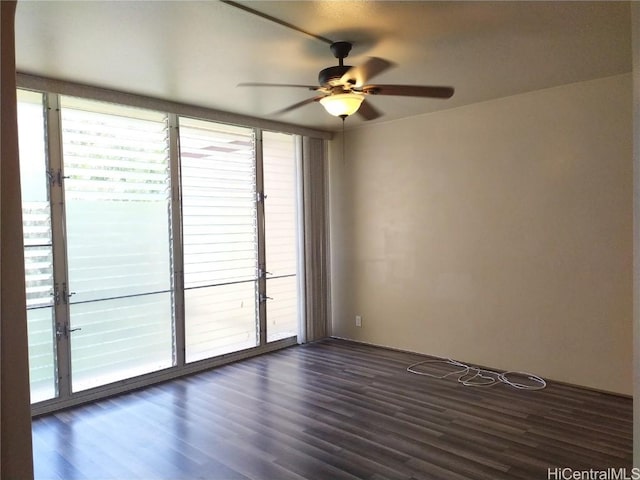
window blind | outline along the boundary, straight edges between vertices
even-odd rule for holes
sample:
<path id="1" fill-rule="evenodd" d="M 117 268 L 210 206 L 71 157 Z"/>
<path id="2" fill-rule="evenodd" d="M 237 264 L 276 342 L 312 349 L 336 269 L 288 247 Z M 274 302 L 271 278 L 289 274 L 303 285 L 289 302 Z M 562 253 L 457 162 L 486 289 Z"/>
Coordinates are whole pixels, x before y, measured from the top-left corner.
<path id="1" fill-rule="evenodd" d="M 56 396 L 56 374 L 53 320 L 54 289 L 52 247 L 51 214 L 46 160 L 45 127 L 43 97 L 41 93 L 18 90 L 18 123 L 22 204 L 25 275 L 29 353 L 30 385 L 32 401 L 42 401 Z"/>
<path id="2" fill-rule="evenodd" d="M 267 301 L 267 342 L 297 335 L 298 329 L 297 246 L 297 218 L 296 203 L 297 183 L 295 139 L 292 135 L 273 132 L 263 132 L 263 173 L 265 198 L 265 250 L 266 268 L 269 273 L 266 281 Z"/>
<path id="3" fill-rule="evenodd" d="M 164 368 L 173 365 L 173 330 L 171 276 L 168 129 L 167 114 L 71 97 L 61 97 L 61 115 L 69 287 L 70 327 L 77 330 L 71 336 L 72 382 L 73 392 Z"/>
<path id="4" fill-rule="evenodd" d="M 254 151 L 254 135 L 251 129 L 180 117 L 180 145 L 185 301 L 186 360 L 190 362 L 258 345 L 256 314 L 257 245 L 256 177 Z"/>

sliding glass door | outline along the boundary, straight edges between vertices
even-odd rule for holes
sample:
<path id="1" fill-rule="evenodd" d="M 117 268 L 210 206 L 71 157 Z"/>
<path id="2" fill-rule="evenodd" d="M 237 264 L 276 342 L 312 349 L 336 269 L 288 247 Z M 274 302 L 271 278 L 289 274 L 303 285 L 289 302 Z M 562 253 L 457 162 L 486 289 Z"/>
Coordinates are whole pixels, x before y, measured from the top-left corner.
<path id="1" fill-rule="evenodd" d="M 267 338 L 268 342 L 296 335 L 299 327 L 298 322 L 299 302 L 297 269 L 298 271 L 298 236 L 296 199 L 297 193 L 297 176 L 295 142 L 294 136 L 271 132 L 263 132 L 263 180 L 266 199 L 264 203 L 265 229 L 265 263 L 267 271 L 266 284 L 267 306 L 266 310 Z"/>
<path id="2" fill-rule="evenodd" d="M 69 307 L 69 322 L 62 334 L 70 339 L 72 391 L 78 391 L 169 367 L 174 364 L 170 231 L 169 158 L 167 143 L 168 128 L 166 114 L 67 97 L 61 97 L 61 117 L 68 280 L 61 293 Z"/>
<path id="3" fill-rule="evenodd" d="M 45 140 L 44 95 L 36 92 L 18 91 L 18 114 L 20 159 L 26 290 L 31 394 L 32 402 L 42 401 L 56 397 L 58 391 L 54 308 L 56 304 L 53 270 L 53 252 L 50 192 Z"/>
<path id="4" fill-rule="evenodd" d="M 254 130 L 180 117 L 180 143 L 185 300 L 186 362 L 191 362 L 259 345 L 263 333 L 266 343 L 298 335 L 298 276 L 297 175 L 295 141 L 294 136 L 272 132 L 260 132 L 260 155 L 256 156 L 256 140 Z"/>
<path id="5" fill-rule="evenodd" d="M 257 298 L 256 290 L 258 270 L 257 245 L 256 173 L 253 130 L 180 117 L 180 143 L 184 277 L 186 361 L 191 362 L 259 345 Z"/>
<path id="6" fill-rule="evenodd" d="M 185 369 L 204 368 L 220 356 L 293 343 L 298 333 L 299 317 L 298 253 L 296 140 L 294 136 L 66 96 L 19 91 L 19 122 L 31 388 L 32 402 L 72 401 L 79 395 L 99 396 L 150 374 L 161 380 Z"/>

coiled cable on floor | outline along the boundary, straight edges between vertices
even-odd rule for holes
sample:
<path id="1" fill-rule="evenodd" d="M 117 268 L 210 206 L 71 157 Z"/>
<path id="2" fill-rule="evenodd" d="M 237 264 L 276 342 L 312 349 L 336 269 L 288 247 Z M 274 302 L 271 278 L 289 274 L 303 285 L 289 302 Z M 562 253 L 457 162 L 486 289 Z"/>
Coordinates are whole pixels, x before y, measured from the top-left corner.
<path id="1" fill-rule="evenodd" d="M 437 379 L 444 379 L 451 376 L 457 376 L 457 381 L 465 386 L 482 387 L 488 387 L 500 384 L 504 384 L 520 390 L 540 390 L 545 388 L 546 384 L 545 380 L 536 375 L 525 372 L 513 371 L 500 372 L 474 367 L 452 359 L 437 359 L 417 362 L 406 368 L 408 372 Z M 436 363 L 449 365 L 458 368 L 451 372 L 442 375 L 438 375 L 419 370 L 417 367 L 427 364 L 436 364 Z M 511 379 L 515 376 L 521 376 L 526 378 L 530 383 L 525 383 Z"/>

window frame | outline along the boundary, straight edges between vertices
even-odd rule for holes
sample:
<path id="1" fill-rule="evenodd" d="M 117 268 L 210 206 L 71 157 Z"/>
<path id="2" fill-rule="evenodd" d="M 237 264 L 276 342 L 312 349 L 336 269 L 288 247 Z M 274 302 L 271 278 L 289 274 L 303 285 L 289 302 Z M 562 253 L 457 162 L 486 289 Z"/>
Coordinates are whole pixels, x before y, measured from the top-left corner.
<path id="1" fill-rule="evenodd" d="M 43 94 L 45 98 L 46 118 L 45 125 L 48 141 L 48 161 L 54 158 L 57 164 L 61 164 L 61 147 L 59 111 L 59 95 L 68 95 L 134 107 L 166 112 L 169 120 L 169 132 L 168 143 L 170 159 L 171 202 L 174 210 L 180 212 L 179 132 L 178 117 L 182 116 L 252 128 L 257 138 L 261 138 L 263 129 L 273 132 L 294 135 L 296 147 L 296 166 L 300 166 L 302 135 L 324 140 L 332 137 L 330 133 L 220 112 L 204 108 L 184 105 L 64 82 L 35 77 L 18 73 L 18 89 L 35 91 Z M 305 335 L 303 330 L 298 339 L 291 337 L 268 343 L 266 339 L 266 325 L 260 324 L 260 342 L 258 346 L 244 350 L 186 364 L 184 356 L 184 290 L 181 215 L 173 214 L 170 221 L 173 233 L 172 245 L 173 267 L 175 339 L 177 345 L 175 366 L 76 393 L 68 397 L 60 397 L 32 404 L 32 415 L 39 415 L 139 388 L 282 348 L 304 341 Z M 302 217 L 302 172 L 298 171 L 297 199 L 298 203 L 298 261 L 299 325 L 305 326 L 304 247 L 304 237 Z M 261 142 L 256 142 L 256 161 L 261 162 Z M 263 251 L 259 253 L 262 265 L 264 260 L 264 236 L 259 243 Z M 68 362 L 69 352 L 63 348 L 57 351 Z M 260 322 L 264 323 L 265 314 L 260 314 Z M 52 195 L 51 202 L 59 200 Z M 261 177 L 258 183 L 261 192 Z M 61 247 L 54 244 L 54 250 Z"/>

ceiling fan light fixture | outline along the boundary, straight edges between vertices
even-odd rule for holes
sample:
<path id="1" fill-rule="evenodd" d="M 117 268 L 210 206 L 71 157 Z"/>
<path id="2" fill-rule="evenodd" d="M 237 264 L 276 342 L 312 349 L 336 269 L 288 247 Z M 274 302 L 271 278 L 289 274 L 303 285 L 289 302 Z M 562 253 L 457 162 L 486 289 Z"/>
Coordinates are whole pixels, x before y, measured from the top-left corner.
<path id="1" fill-rule="evenodd" d="M 363 95 L 352 93 L 342 93 L 340 94 L 328 95 L 319 100 L 322 105 L 329 114 L 338 117 L 345 117 L 353 114 L 358 110 L 364 99 Z"/>

